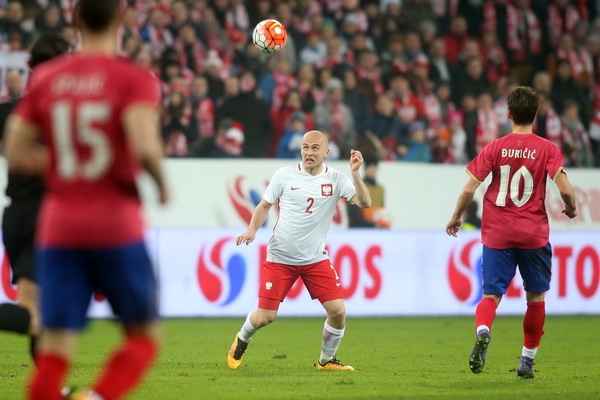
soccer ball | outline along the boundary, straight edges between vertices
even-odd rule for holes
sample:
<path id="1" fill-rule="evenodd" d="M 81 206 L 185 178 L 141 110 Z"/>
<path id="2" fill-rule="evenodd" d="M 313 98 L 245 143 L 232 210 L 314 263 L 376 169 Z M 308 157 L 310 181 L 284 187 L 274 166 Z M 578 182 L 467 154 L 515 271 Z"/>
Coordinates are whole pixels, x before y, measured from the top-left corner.
<path id="1" fill-rule="evenodd" d="M 258 23 L 254 29 L 252 38 L 255 46 L 262 52 L 268 54 L 273 54 L 278 52 L 284 47 L 287 40 L 287 32 L 284 26 L 279 21 L 272 19 L 267 19 Z"/>

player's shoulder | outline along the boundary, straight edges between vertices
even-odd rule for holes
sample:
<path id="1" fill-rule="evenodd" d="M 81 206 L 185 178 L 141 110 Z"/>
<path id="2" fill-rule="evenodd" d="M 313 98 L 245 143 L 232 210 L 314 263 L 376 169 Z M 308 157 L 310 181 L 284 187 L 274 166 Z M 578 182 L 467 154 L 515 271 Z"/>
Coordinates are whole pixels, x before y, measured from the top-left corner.
<path id="1" fill-rule="evenodd" d="M 288 165 L 278 168 L 273 175 L 274 177 L 277 176 L 288 176 L 293 174 L 302 170 L 300 164 L 301 163 L 297 163 L 292 165 Z"/>

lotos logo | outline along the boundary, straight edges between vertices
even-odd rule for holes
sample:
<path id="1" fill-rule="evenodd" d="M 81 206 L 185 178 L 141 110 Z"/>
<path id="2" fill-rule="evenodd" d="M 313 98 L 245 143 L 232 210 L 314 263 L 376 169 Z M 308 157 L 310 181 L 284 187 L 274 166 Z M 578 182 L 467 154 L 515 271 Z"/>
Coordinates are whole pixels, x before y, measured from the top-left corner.
<path id="1" fill-rule="evenodd" d="M 262 194 L 254 188 L 250 188 L 246 193 L 243 187 L 243 182 L 245 178 L 244 176 L 238 176 L 233 183 L 234 184 L 228 186 L 228 196 L 237 213 L 246 224 L 249 224 L 255 207 L 260 203 Z"/>
<path id="2" fill-rule="evenodd" d="M 202 293 L 209 302 L 218 304 L 220 306 L 226 306 L 235 300 L 240 293 L 244 284 L 246 275 L 246 263 L 242 255 L 232 252 L 236 248 L 234 238 L 227 237 L 221 239 L 214 243 L 212 247 L 208 245 L 203 246 L 199 256 L 197 267 L 197 276 L 199 287 Z"/>
<path id="3" fill-rule="evenodd" d="M 451 252 L 448 264 L 448 280 L 451 289 L 456 298 L 461 301 L 472 305 L 477 304 L 482 297 L 482 277 L 480 243 L 480 239 L 474 239 L 455 247 Z"/>

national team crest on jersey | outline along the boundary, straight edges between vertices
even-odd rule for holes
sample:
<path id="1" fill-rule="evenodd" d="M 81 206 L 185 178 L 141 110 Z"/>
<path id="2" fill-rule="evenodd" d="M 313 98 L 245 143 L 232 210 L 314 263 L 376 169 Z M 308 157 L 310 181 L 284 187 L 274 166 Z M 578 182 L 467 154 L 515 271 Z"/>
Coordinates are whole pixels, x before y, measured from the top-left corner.
<path id="1" fill-rule="evenodd" d="M 321 184 L 321 186 L 322 196 L 327 197 L 331 197 L 333 194 L 333 185 L 331 184 Z"/>

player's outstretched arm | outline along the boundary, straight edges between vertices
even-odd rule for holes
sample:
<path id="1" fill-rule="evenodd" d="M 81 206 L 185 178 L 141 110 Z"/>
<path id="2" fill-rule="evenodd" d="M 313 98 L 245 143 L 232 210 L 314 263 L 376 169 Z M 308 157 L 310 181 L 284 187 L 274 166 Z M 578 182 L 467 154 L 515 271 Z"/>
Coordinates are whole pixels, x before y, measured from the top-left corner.
<path id="1" fill-rule="evenodd" d="M 565 172 L 561 171 L 558 175 L 555 180 L 554 180 L 559 190 L 561 197 L 565 204 L 565 209 L 561 212 L 567 215 L 571 219 L 577 216 L 576 204 L 575 191 L 572 185 L 569 181 Z"/>
<path id="2" fill-rule="evenodd" d="M 35 125 L 25 120 L 19 116 L 13 114 L 7 119 L 6 127 L 4 149 L 9 170 L 13 173 L 31 175 L 42 175 L 46 168 L 48 161 L 48 156 L 46 148 L 39 144 L 39 130 Z"/>
<path id="3" fill-rule="evenodd" d="M 456 237 L 459 230 L 462 224 L 462 217 L 467 207 L 473 199 L 476 190 L 479 186 L 481 184 L 470 177 L 468 181 L 464 186 L 461 193 L 458 198 L 456 206 L 451 218 L 446 227 L 446 232 L 448 235 Z"/>
<path id="4" fill-rule="evenodd" d="M 144 103 L 140 103 L 128 107 L 123 114 L 123 123 L 128 140 L 130 146 L 139 159 L 144 168 L 151 176 L 156 183 L 159 195 L 159 201 L 163 204 L 168 201 L 168 194 L 162 170 L 161 162 L 163 155 L 163 151 L 159 131 L 159 112 L 157 107 L 153 105 Z"/>
<path id="5" fill-rule="evenodd" d="M 266 219 L 271 208 L 272 204 L 268 202 L 264 199 L 263 198 L 259 204 L 256 207 L 253 213 L 250 223 L 246 232 L 236 238 L 236 244 L 239 245 L 243 243 L 247 245 L 254 241 L 257 230 L 265 223 Z"/>
<path id="6" fill-rule="evenodd" d="M 356 194 L 349 200 L 354 204 L 362 208 L 366 208 L 370 207 L 372 202 L 370 194 L 359 173 L 360 168 L 364 161 L 361 151 L 351 149 L 350 159 L 351 173 L 354 185 L 356 189 Z"/>

